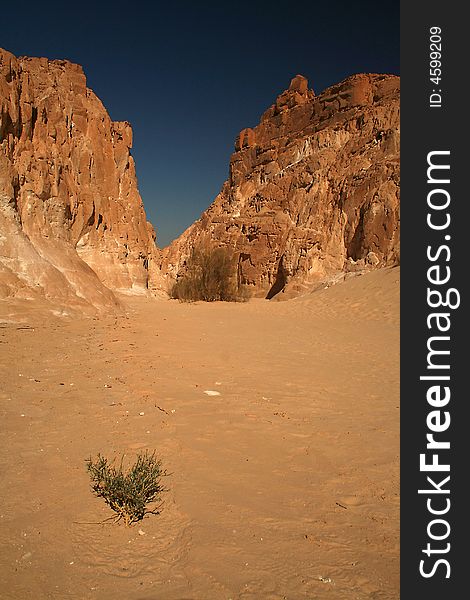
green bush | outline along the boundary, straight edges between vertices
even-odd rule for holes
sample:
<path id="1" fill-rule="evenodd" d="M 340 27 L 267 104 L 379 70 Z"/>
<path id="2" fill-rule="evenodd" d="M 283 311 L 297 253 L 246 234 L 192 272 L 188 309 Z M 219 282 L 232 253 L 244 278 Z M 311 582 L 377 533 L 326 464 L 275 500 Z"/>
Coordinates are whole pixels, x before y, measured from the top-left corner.
<path id="1" fill-rule="evenodd" d="M 191 254 L 186 264 L 186 269 L 173 286 L 170 292 L 170 296 L 182 301 L 191 302 L 200 300 L 208 302 L 217 301 L 247 301 L 249 296 L 246 287 L 238 286 L 237 281 L 236 263 L 234 255 L 227 248 L 216 248 L 214 249 L 193 249 Z"/>
<path id="2" fill-rule="evenodd" d="M 114 461 L 110 464 L 107 459 L 99 454 L 96 460 L 89 459 L 85 462 L 92 481 L 92 489 L 96 496 L 103 498 L 116 514 L 116 522 L 123 519 L 127 526 L 142 519 L 147 514 L 159 514 L 157 505 L 152 511 L 147 505 L 160 501 L 160 494 L 168 490 L 161 484 L 161 478 L 167 475 L 166 471 L 161 469 L 161 461 L 156 459 L 155 452 L 150 454 L 146 452 L 138 455 L 136 461 L 126 473 L 123 469 L 123 456 L 118 467 L 114 467 Z"/>

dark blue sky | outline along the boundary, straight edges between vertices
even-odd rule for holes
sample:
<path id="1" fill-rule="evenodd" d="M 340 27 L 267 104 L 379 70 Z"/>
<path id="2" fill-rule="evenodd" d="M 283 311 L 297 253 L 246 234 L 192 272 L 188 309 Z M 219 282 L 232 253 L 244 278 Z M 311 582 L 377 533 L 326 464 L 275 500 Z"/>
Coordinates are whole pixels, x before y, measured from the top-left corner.
<path id="1" fill-rule="evenodd" d="M 256 125 L 262 113 L 298 72 L 306 76 L 317 93 L 353 73 L 360 72 L 399 73 L 399 1 L 359 1 L 354 3 L 329 0 L 302 2 L 289 1 L 211 2 L 149 2 L 116 0 L 115 2 L 28 2 L 8 3 L 3 7 L 0 46 L 18 55 L 43 56 L 68 59 L 84 66 L 88 84 L 102 100 L 113 120 L 130 120 L 134 133 L 133 155 L 136 162 L 139 187 L 149 220 L 157 227 L 158 245 L 164 246 L 190 225 L 213 200 L 227 176 L 229 159 L 235 137 L 242 128 Z"/>

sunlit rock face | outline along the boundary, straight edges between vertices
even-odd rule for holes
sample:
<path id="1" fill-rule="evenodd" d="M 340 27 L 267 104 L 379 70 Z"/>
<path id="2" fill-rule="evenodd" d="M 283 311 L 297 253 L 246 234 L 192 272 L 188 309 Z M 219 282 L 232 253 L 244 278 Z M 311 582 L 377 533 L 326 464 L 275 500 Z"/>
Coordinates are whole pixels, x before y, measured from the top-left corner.
<path id="1" fill-rule="evenodd" d="M 30 297 L 43 296 L 78 303 L 89 303 L 100 307 L 115 305 L 116 300 L 111 290 L 132 293 L 148 293 L 155 254 L 155 232 L 147 220 L 138 190 L 133 159 L 130 153 L 133 132 L 128 122 L 113 122 L 98 97 L 88 88 L 82 68 L 69 62 L 39 58 L 18 58 L 0 49 L 0 297 L 17 296 Z"/>
<path id="2" fill-rule="evenodd" d="M 397 264 L 399 258 L 399 78 L 391 75 L 360 74 L 355 75 L 315 96 L 304 77 L 298 75 L 265 113 L 256 127 L 245 129 L 238 136 L 229 167 L 229 177 L 216 199 L 197 221 L 163 252 L 161 266 L 169 286 L 184 266 L 192 247 L 207 243 L 231 248 L 237 257 L 239 282 L 251 286 L 255 295 L 269 297 L 289 297 L 328 281 L 340 280 L 347 273 L 367 270 Z"/>

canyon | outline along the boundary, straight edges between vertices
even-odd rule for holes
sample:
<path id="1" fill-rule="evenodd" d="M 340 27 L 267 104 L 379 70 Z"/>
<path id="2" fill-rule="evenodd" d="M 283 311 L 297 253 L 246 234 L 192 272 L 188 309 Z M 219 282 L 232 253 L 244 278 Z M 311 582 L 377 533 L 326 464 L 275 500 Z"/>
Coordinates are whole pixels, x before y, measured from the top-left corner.
<path id="1" fill-rule="evenodd" d="M 139 193 L 132 150 L 132 130 L 128 122 L 113 122 L 79 66 L 63 60 L 17 57 L 0 49 L 0 446 L 1 562 L 0 588 L 7 599 L 165 600 L 278 600 L 290 598 L 398 600 L 400 580 L 399 392 L 400 290 L 399 245 L 399 78 L 390 75 L 357 74 L 315 96 L 304 76 L 297 75 L 255 126 L 240 131 L 221 192 L 199 219 L 168 247 L 160 249 Z M 157 454 L 168 474 L 162 505 L 133 527 L 114 522 L 112 509 L 92 493 L 85 459 L 99 455 L 124 464 L 146 451 Z M 224 248 L 233 255 L 238 285 L 251 292 L 249 302 L 180 302 L 168 299 L 168 291 L 186 272 L 192 249 Z"/>
<path id="2" fill-rule="evenodd" d="M 128 122 L 113 122 L 98 97 L 87 86 L 83 68 L 67 61 L 42 58 L 15 58 L 10 52 L 0 50 L 0 297 L 33 300 L 38 297 L 66 306 L 104 310 L 120 305 L 115 293 L 165 295 L 184 272 L 193 248 L 225 247 L 236 259 L 238 285 L 248 287 L 252 296 L 286 299 L 341 280 L 352 274 L 399 264 L 399 78 L 391 75 L 356 74 L 316 96 L 303 76 L 297 75 L 262 116 L 258 125 L 240 131 L 229 165 L 229 176 L 215 200 L 194 224 L 165 249 L 158 249 L 154 227 L 148 222 L 138 188 L 132 151 L 132 129 Z"/>

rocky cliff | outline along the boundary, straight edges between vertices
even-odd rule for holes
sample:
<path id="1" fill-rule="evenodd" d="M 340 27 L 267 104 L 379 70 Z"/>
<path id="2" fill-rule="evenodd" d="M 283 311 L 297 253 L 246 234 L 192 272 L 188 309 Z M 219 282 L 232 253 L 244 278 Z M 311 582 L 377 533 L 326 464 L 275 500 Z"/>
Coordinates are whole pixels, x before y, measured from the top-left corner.
<path id="1" fill-rule="evenodd" d="M 113 122 L 99 99 L 88 87 L 81 67 L 70 62 L 37 58 L 17 58 L 0 48 L 0 298 L 11 296 L 30 298 L 41 296 L 70 303 L 110 306 L 117 303 L 111 290 L 145 294 L 149 286 L 149 271 L 155 251 L 155 232 L 146 217 L 137 186 L 133 159 L 130 154 L 132 131 L 128 122 Z"/>
<path id="2" fill-rule="evenodd" d="M 239 283 L 250 285 L 255 293 L 270 298 L 282 291 L 285 296 L 294 295 L 317 284 L 343 277 L 345 273 L 396 264 L 399 259 L 399 77 L 386 75 L 362 74 L 355 75 L 315 96 L 304 77 L 298 75 L 265 113 L 256 127 L 242 130 L 235 143 L 235 151 L 230 160 L 229 177 L 215 201 L 189 229 L 163 252 L 162 271 L 168 276 L 168 285 L 182 272 L 191 248 L 200 244 L 230 247 L 237 255 Z"/>

